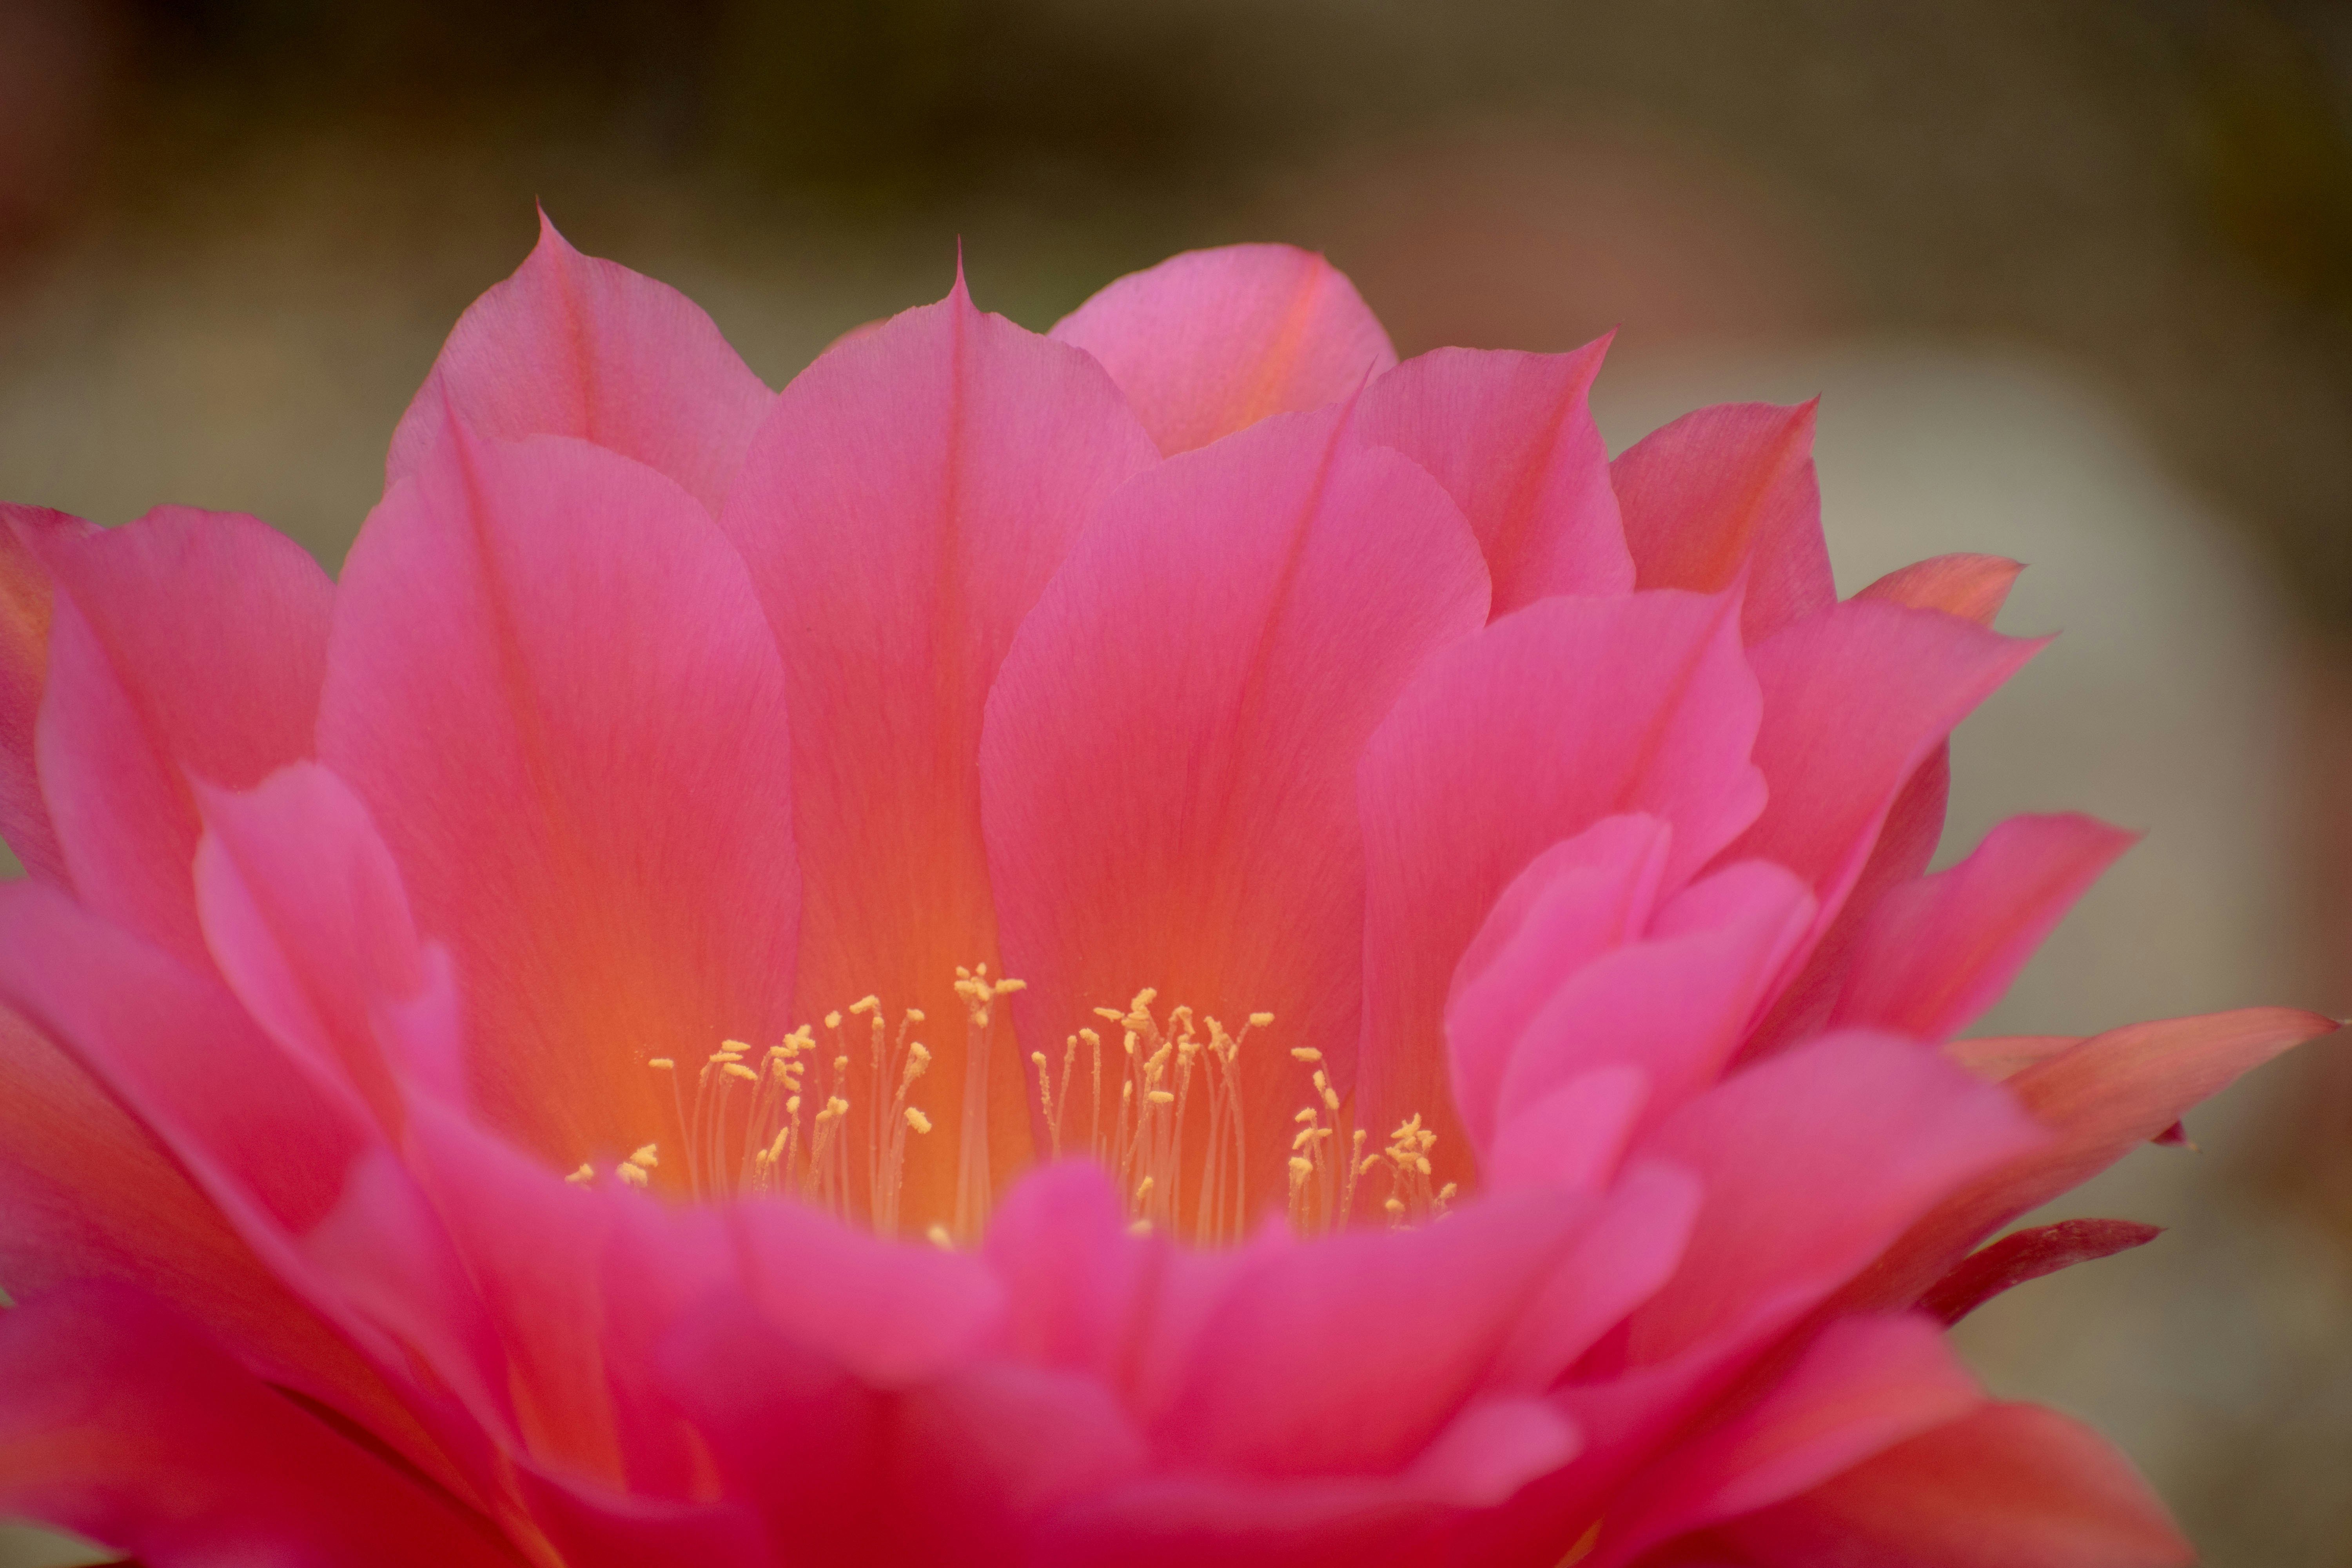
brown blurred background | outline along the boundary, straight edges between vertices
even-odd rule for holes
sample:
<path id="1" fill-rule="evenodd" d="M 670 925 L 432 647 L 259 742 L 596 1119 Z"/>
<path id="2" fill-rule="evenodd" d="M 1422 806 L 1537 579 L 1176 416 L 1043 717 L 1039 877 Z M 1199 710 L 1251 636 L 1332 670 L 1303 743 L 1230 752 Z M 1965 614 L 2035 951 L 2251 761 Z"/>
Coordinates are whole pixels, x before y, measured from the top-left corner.
<path id="1" fill-rule="evenodd" d="M 1949 857 L 2009 810 L 2083 806 L 2151 834 L 2054 941 L 1988 1027 L 2056 1030 L 2269 1000 L 2352 1006 L 2352 8 L 2336 0 L 1956 0 L 1941 4 L 1338 0 L 0 0 L 0 494 L 117 522 L 166 500 L 257 512 L 336 563 L 380 488 L 383 443 L 452 319 L 529 248 L 536 197 L 577 245 L 669 279 L 698 298 L 772 384 L 848 326 L 943 292 L 959 236 L 980 302 L 1041 328 L 1109 277 L 1186 247 L 1263 237 L 1322 247 L 1352 274 L 1407 353 L 1443 343 L 1561 349 L 1622 327 L 1598 401 L 1613 447 L 1700 401 L 1823 395 L 1820 459 L 1832 550 L 1848 591 L 1901 561 L 1948 549 L 1998 550 L 2032 563 L 2003 626 L 2068 634 L 1963 732 Z M 2025 1289 L 1969 1321 L 1963 1342 L 1993 1386 L 2089 1415 L 2133 1452 L 2224 1568 L 2352 1563 L 2352 1052 L 2313 1052 L 2191 1119 L 2202 1153 L 2145 1150 L 2065 1212 L 2123 1212 L 2171 1226 L 2152 1247 Z M 82 1560 L 28 1536 L 0 1540 L 0 1565 Z"/>

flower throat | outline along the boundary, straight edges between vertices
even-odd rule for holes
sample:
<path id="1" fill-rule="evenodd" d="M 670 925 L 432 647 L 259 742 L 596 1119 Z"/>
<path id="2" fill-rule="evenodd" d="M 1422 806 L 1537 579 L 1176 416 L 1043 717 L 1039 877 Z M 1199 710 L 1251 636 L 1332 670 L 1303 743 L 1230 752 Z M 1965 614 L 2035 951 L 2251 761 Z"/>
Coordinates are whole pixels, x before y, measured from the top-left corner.
<path id="1" fill-rule="evenodd" d="M 916 1032 L 929 1022 L 921 1009 L 905 1008 L 893 1027 L 878 997 L 871 995 L 802 1027 L 763 1050 L 730 1039 L 697 1067 L 657 1057 L 647 1067 L 670 1080 L 685 1184 L 697 1200 L 752 1194 L 790 1195 L 895 1237 L 909 1163 L 941 1154 L 919 1093 L 934 1058 Z M 1237 1032 L 1184 1005 L 1157 1012 L 1158 992 L 1145 988 L 1125 1008 L 1096 1007 L 1098 1021 L 1066 1037 L 1058 1064 L 1041 1049 L 1030 1054 L 1038 1110 L 1051 1157 L 1082 1152 L 1109 1171 L 1132 1226 L 1214 1244 L 1240 1240 L 1257 1216 L 1245 1179 L 1249 1145 L 1239 1067 L 1243 1053 L 1276 1022 L 1270 1013 L 1252 1013 Z M 1433 1185 L 1429 1154 L 1437 1135 L 1411 1116 L 1374 1152 L 1332 1084 L 1318 1049 L 1292 1047 L 1289 1055 L 1310 1069 L 1313 1099 L 1271 1135 L 1286 1138 L 1287 1221 L 1302 1235 L 1335 1230 L 1365 1211 L 1397 1226 L 1442 1216 L 1456 1189 Z M 990 977 L 985 964 L 957 971 L 956 994 L 964 1005 L 967 1052 L 953 1222 L 929 1227 L 940 1245 L 971 1244 L 982 1234 L 992 1198 L 985 1111 L 998 1001 L 1025 987 L 1018 979 Z M 661 1144 L 649 1142 L 614 1167 L 617 1180 L 646 1188 L 662 1163 Z M 567 1179 L 583 1184 L 597 1175 L 585 1163 Z"/>

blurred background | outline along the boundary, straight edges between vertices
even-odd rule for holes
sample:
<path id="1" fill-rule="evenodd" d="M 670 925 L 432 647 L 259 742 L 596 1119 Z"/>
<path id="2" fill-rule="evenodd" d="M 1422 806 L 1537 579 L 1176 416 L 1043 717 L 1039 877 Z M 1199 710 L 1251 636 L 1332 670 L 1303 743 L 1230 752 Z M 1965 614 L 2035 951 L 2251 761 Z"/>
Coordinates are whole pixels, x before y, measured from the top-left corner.
<path id="1" fill-rule="evenodd" d="M 2151 834 L 2063 930 L 1986 1029 L 2049 1032 L 2267 1001 L 2352 1006 L 2352 8 L 2336 0 L 0 0 L 0 495 L 118 522 L 167 500 L 258 513 L 336 564 L 380 489 L 384 442 L 453 319 L 528 251 L 536 198 L 579 247 L 666 279 L 696 297 L 772 385 L 847 327 L 945 292 L 960 236 L 978 300 L 1041 330 L 1108 279 L 1191 246 L 1276 237 L 1323 249 L 1352 275 L 1406 353 L 1444 343 L 1561 350 L 1621 328 L 1596 403 L 1613 448 L 1703 401 L 1822 395 L 1819 459 L 1832 549 L 1847 592 L 1907 559 L 1961 548 L 2029 562 L 2003 628 L 2066 634 L 1961 733 L 1948 860 L 2009 811 L 2080 806 Z M 1964 1347 L 1998 1392 L 2048 1401 L 2096 1421 L 2146 1467 L 2218 1568 L 2352 1563 L 2352 1051 L 2308 1052 L 2191 1119 L 2199 1151 L 2142 1150 L 2063 1212 L 2126 1214 L 2170 1226 L 2152 1247 L 2021 1289 L 1969 1321 Z M 53 1540 L 0 1531 L 0 1565 L 97 1561 Z"/>

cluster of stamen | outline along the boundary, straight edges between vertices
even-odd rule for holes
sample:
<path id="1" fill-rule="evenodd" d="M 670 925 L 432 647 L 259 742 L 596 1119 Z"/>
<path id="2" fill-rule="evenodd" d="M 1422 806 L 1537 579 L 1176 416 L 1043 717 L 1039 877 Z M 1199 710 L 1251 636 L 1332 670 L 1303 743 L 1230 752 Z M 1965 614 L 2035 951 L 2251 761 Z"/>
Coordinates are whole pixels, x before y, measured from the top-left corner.
<path id="1" fill-rule="evenodd" d="M 878 997 L 871 995 L 804 1026 L 763 1050 L 730 1039 L 698 1066 L 690 1103 L 677 1060 L 656 1057 L 647 1068 L 668 1079 L 683 1151 L 682 1182 L 698 1200 L 744 1194 L 787 1194 L 847 1217 L 860 1212 L 879 1235 L 898 1234 L 909 1154 L 934 1128 L 930 1115 L 913 1098 L 934 1058 L 915 1031 L 928 1021 L 921 1009 L 906 1008 L 892 1027 Z M 1146 987 L 1123 1008 L 1095 1008 L 1103 1028 L 1088 1026 L 1066 1036 L 1058 1065 L 1042 1049 L 1030 1053 L 1038 1112 L 1054 1158 L 1084 1152 L 1111 1173 L 1133 1229 L 1179 1232 L 1206 1245 L 1240 1240 L 1251 1224 L 1241 1058 L 1246 1041 L 1275 1023 L 1271 1013 L 1251 1013 L 1238 1032 L 1182 1005 L 1157 1013 L 1158 992 Z M 1456 1187 L 1434 1184 L 1430 1152 L 1437 1138 L 1417 1114 L 1396 1127 L 1384 1149 L 1370 1152 L 1317 1048 L 1300 1047 L 1288 1053 L 1310 1070 L 1314 1100 L 1296 1114 L 1288 1163 L 1288 1224 L 1298 1235 L 1331 1232 L 1355 1217 L 1368 1184 L 1388 1173 L 1378 1210 L 1392 1226 L 1442 1218 Z M 958 970 L 955 990 L 966 1011 L 966 1066 L 953 1224 L 930 1226 L 929 1237 L 943 1246 L 978 1238 L 992 1200 L 987 1130 L 996 1004 L 1024 983 L 990 976 L 985 964 Z M 617 1180 L 645 1188 L 661 1164 L 657 1145 L 648 1142 L 614 1168 Z M 566 1180 L 586 1184 L 597 1173 L 584 1163 Z"/>

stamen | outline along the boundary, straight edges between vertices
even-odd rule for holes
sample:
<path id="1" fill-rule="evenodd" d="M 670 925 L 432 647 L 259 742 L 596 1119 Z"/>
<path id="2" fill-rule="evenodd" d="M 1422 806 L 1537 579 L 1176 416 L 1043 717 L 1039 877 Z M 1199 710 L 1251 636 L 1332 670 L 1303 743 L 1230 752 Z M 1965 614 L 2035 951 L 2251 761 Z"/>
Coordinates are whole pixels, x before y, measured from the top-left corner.
<path id="1" fill-rule="evenodd" d="M 860 1211 L 878 1234 L 898 1233 L 911 1139 L 928 1139 L 935 1121 L 911 1097 L 932 1064 L 932 1052 L 911 1034 L 926 1016 L 908 1007 L 891 1029 L 879 996 L 869 995 L 823 1016 L 829 1050 L 806 1024 L 763 1049 L 727 1039 L 701 1063 L 690 1108 L 673 1058 L 651 1058 L 648 1068 L 667 1076 L 685 1156 L 669 1172 L 698 1200 L 746 1194 L 793 1195 L 845 1217 Z M 1240 1057 L 1249 1037 L 1274 1025 L 1273 1013 L 1251 1012 L 1238 1033 L 1183 1005 L 1159 1011 L 1159 992 L 1146 986 L 1124 1008 L 1095 1007 L 1096 1018 L 1118 1030 L 1116 1052 L 1092 1026 L 1067 1034 L 1058 1068 L 1044 1049 L 1028 1052 L 1039 1115 L 1053 1158 L 1081 1151 L 1109 1170 L 1137 1233 L 1167 1229 L 1207 1245 L 1238 1242 L 1252 1225 Z M 1368 1152 L 1366 1130 L 1353 1126 L 1321 1049 L 1297 1045 L 1286 1053 L 1309 1072 L 1311 1100 L 1294 1116 L 1285 1167 L 1289 1223 L 1300 1235 L 1335 1231 L 1358 1217 L 1360 1183 L 1378 1170 L 1388 1173 L 1377 1210 L 1392 1226 L 1437 1221 L 1458 1194 L 1454 1184 L 1433 1186 L 1433 1133 L 1416 1115 L 1399 1124 L 1377 1152 Z M 966 1011 L 967 1047 L 952 1218 L 924 1232 L 939 1245 L 970 1245 L 979 1238 L 993 1200 L 987 1122 L 996 1003 L 1025 987 L 981 965 L 958 970 L 954 988 Z M 613 1169 L 625 1185 L 648 1188 L 664 1167 L 657 1143 L 647 1142 Z M 584 1163 L 566 1180 L 587 1185 L 596 1172 Z M 864 1042 L 853 1047 L 845 1032 L 865 1018 Z"/>

